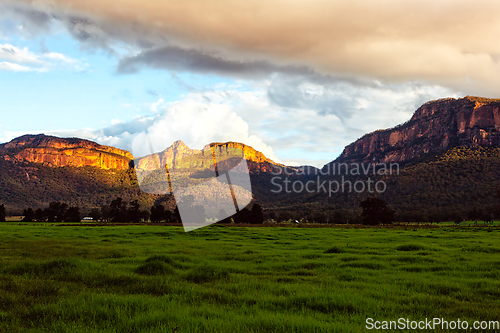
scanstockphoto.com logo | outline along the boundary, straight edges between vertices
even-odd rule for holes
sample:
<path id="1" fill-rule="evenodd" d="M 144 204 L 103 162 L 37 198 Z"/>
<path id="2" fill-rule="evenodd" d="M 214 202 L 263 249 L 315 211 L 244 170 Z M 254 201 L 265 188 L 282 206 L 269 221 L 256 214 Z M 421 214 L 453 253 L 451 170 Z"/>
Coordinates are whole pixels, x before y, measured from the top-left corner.
<path id="1" fill-rule="evenodd" d="M 226 145 L 207 145 L 201 150 L 188 149 L 182 142 L 176 142 L 167 150 L 167 146 L 157 147 L 162 137 L 146 131 L 139 134 L 132 143 L 132 149 L 134 157 L 134 166 L 141 191 L 151 194 L 172 194 L 175 198 L 183 226 L 186 232 L 206 226 L 232 216 L 249 204 L 252 199 L 252 191 L 248 166 L 242 148 Z"/>
<path id="2" fill-rule="evenodd" d="M 320 169 L 305 167 L 297 171 L 290 172 L 287 167 L 283 168 L 279 167 L 271 173 L 275 176 L 271 180 L 271 193 L 326 193 L 330 198 L 333 194 L 342 193 L 367 193 L 371 194 L 378 193 L 384 193 L 387 189 L 387 184 L 382 177 L 392 175 L 399 175 L 399 163 L 394 163 L 331 163 Z"/>

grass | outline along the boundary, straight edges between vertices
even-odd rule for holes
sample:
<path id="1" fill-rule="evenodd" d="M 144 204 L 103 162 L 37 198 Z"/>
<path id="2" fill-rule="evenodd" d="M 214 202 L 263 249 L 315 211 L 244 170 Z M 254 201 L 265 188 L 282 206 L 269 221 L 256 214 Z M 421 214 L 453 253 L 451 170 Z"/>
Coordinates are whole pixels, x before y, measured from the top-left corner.
<path id="1" fill-rule="evenodd" d="M 365 332 L 365 319 L 394 320 L 405 318 L 416 320 L 437 317 L 449 320 L 497 320 L 500 303 L 500 260 L 499 229 L 481 227 L 424 229 L 384 228 L 371 229 L 325 228 L 233 228 L 212 226 L 185 234 L 180 227 L 142 226 L 98 227 L 65 227 L 48 225 L 3 223 L 0 227 L 0 332 L 292 332 Z"/>

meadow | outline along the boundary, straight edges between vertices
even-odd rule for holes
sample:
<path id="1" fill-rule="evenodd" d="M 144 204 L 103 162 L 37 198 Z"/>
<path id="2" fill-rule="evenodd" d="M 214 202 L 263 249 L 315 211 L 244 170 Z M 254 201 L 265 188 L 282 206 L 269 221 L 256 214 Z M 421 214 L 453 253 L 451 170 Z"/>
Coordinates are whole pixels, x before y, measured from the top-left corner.
<path id="1" fill-rule="evenodd" d="M 0 224 L 0 332 L 365 332 L 367 318 L 381 321 L 402 318 L 413 320 L 438 317 L 448 320 L 487 321 L 500 319 L 500 230 L 495 227 L 385 228 L 361 228 L 227 227 L 215 225 L 187 233 L 180 227 L 164 226 L 114 226 L 96 227 L 12 223 Z"/>

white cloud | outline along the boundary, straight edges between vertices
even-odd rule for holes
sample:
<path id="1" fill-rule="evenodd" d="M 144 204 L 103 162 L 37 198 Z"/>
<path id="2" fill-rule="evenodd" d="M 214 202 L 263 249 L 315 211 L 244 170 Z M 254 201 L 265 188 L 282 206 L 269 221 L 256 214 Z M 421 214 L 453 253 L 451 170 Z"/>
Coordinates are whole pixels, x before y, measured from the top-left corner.
<path id="1" fill-rule="evenodd" d="M 232 141 L 244 143 L 263 153 L 270 159 L 280 162 L 273 149 L 258 136 L 250 132 L 248 124 L 234 110 L 232 104 L 234 100 L 222 98 L 221 92 L 214 92 L 210 93 L 195 93 L 187 95 L 184 99 L 173 103 L 165 103 L 160 98 L 155 104 L 161 113 L 154 116 L 138 116 L 128 122 L 112 120 L 111 126 L 99 130 L 89 129 L 62 130 L 52 131 L 38 131 L 50 135 L 69 137 L 79 137 L 95 141 L 101 144 L 113 146 L 131 151 L 134 138 L 143 131 L 147 130 L 155 140 L 152 145 L 159 150 L 165 149 L 177 140 L 181 140 L 191 148 L 202 149 L 207 143 Z M 10 140 L 14 138 L 13 133 L 3 136 Z"/>
<path id="2" fill-rule="evenodd" d="M 264 153 L 268 158 L 277 159 L 271 147 L 267 145 L 256 135 L 250 133 L 248 124 L 236 113 L 231 104 L 235 101 L 222 98 L 217 91 L 216 93 L 190 94 L 184 99 L 164 106 L 161 99 L 156 103 L 159 108 L 163 108 L 163 112 L 155 118 L 153 123 L 144 120 L 144 130 L 147 126 L 149 134 L 157 140 L 152 145 L 162 151 L 177 140 L 181 140 L 192 148 L 200 149 L 208 143 L 219 141 L 223 142 L 228 141 L 242 142 Z M 134 124 L 141 120 L 136 119 Z M 126 142 L 129 147 L 130 142 Z"/>
<path id="3" fill-rule="evenodd" d="M 7 62 L 0 62 L 0 70 L 8 71 L 21 72 L 26 72 L 31 71 L 31 68 L 24 66 L 19 65 L 15 63 Z"/>
<path id="4" fill-rule="evenodd" d="M 59 53 L 51 52 L 37 54 L 32 52 L 26 47 L 21 48 L 8 44 L 0 44 L 0 60 L 5 60 L 0 63 L 0 70 L 45 72 L 60 69 L 68 69 L 80 71 L 88 68 L 88 64 L 83 63 L 75 59 L 71 58 Z"/>

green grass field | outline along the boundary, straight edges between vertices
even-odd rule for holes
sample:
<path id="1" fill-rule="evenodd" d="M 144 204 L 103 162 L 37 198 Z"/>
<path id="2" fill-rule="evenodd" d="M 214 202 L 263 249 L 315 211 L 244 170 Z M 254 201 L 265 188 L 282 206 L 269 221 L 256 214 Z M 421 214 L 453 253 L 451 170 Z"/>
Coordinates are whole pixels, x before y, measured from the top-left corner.
<path id="1" fill-rule="evenodd" d="M 381 320 L 440 318 L 448 320 L 500 320 L 500 229 L 484 227 L 411 228 L 366 228 L 362 229 L 332 228 L 248 228 L 213 226 L 185 234 L 180 227 L 144 226 L 97 227 L 68 227 L 33 224 L 27 225 L 4 223 L 0 225 L 0 332 L 364 332 L 366 318 Z"/>

